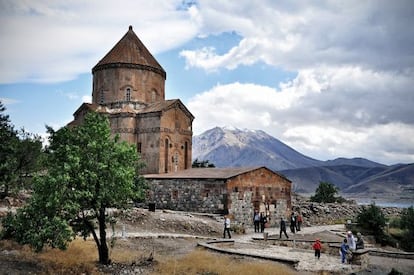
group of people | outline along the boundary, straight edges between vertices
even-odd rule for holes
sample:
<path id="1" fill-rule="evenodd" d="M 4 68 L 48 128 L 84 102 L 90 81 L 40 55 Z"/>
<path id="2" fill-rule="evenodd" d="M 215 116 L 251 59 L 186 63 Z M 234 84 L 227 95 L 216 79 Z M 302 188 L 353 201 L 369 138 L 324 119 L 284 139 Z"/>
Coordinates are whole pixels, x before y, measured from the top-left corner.
<path id="1" fill-rule="evenodd" d="M 364 241 L 361 233 L 359 231 L 357 234 L 357 238 L 355 238 L 352 232 L 348 230 L 346 237 L 347 238 L 344 238 L 339 250 L 341 257 L 341 262 L 343 263 L 347 262 L 350 263 L 352 259 L 352 253 L 356 250 L 360 249 L 364 249 Z"/>
<path id="2" fill-rule="evenodd" d="M 358 231 L 357 236 L 356 240 L 355 238 L 351 231 L 348 231 L 346 236 L 341 244 L 339 251 L 341 258 L 341 263 L 351 263 L 352 259 L 352 253 L 359 249 L 364 249 L 364 241 L 361 233 L 359 232 Z M 316 240 L 312 246 L 315 252 L 315 258 L 319 259 L 321 254 L 322 245 L 319 239 L 316 239 Z"/>
<path id="3" fill-rule="evenodd" d="M 293 211 L 290 217 L 290 229 L 291 233 L 295 234 L 296 231 L 300 231 L 301 230 L 301 226 L 303 221 L 302 217 L 300 213 L 296 215 L 295 214 Z M 283 217 L 281 217 L 280 222 L 280 233 L 279 238 L 282 238 L 282 234 L 283 232 L 287 239 L 289 239 L 288 235 L 286 231 L 286 222 Z"/>
<path id="4" fill-rule="evenodd" d="M 351 231 L 348 231 L 346 236 L 341 244 L 339 252 L 340 252 L 341 260 L 342 263 L 351 262 L 352 254 L 355 250 L 364 248 L 364 241 L 362 236 L 360 232 L 357 233 L 357 238 L 355 238 Z M 254 232 L 264 232 L 265 226 L 269 219 L 265 213 L 255 210 L 253 217 L 254 228 Z M 301 226 L 303 221 L 300 212 L 297 216 L 293 211 L 290 217 L 290 229 L 292 233 L 294 233 L 301 230 Z M 315 253 L 315 258 L 320 259 L 321 254 L 322 246 L 320 239 L 316 239 L 312 246 Z M 224 227 L 223 238 L 225 238 L 227 233 L 229 238 L 231 238 L 230 229 L 230 219 L 228 215 L 226 215 L 224 221 Z M 279 238 L 282 239 L 282 232 L 288 240 L 289 237 L 286 231 L 286 222 L 282 216 L 280 222 L 280 233 Z"/>
<path id="5" fill-rule="evenodd" d="M 269 219 L 267 215 L 263 212 L 259 213 L 259 211 L 255 209 L 253 218 L 254 228 L 254 232 L 258 233 L 259 232 L 263 233 L 267 223 Z"/>
<path id="6" fill-rule="evenodd" d="M 290 227 L 291 233 L 295 233 L 295 231 L 299 231 L 301 230 L 302 220 L 303 222 L 301 214 L 299 212 L 296 216 L 295 212 L 292 212 L 290 218 Z"/>

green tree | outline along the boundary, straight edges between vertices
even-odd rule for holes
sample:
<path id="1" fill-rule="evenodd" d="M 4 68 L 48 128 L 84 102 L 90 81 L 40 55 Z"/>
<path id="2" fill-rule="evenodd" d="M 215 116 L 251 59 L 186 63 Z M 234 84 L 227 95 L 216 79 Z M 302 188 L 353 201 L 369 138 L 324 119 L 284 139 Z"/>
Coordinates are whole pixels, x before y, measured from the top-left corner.
<path id="1" fill-rule="evenodd" d="M 379 207 L 374 204 L 372 204 L 367 207 L 362 206 L 362 211 L 358 214 L 357 218 L 357 222 L 361 227 L 363 229 L 374 235 L 376 242 L 382 243 L 385 239 L 384 228 L 386 224 L 386 219 L 380 207 Z"/>
<path id="2" fill-rule="evenodd" d="M 314 196 L 311 196 L 310 200 L 314 202 L 326 203 L 330 203 L 335 202 L 339 199 L 335 196 L 338 192 L 338 188 L 334 185 L 332 183 L 326 182 L 320 182 L 319 185 L 316 190 Z"/>
<path id="3" fill-rule="evenodd" d="M 14 128 L 10 121 L 9 116 L 4 113 L 6 109 L 0 101 L 0 165 L 0 198 L 3 198 L 9 195 L 10 184 L 16 179 L 14 173 L 12 172 L 15 168 L 16 164 L 16 160 L 14 156 L 18 143 L 17 133 Z"/>
<path id="4" fill-rule="evenodd" d="M 196 158 L 193 162 L 192 164 L 192 168 L 213 168 L 216 166 L 212 163 L 209 163 L 209 160 L 206 160 L 200 161 Z"/>
<path id="5" fill-rule="evenodd" d="M 37 135 L 32 134 L 27 132 L 23 129 L 18 131 L 18 136 L 19 140 L 14 155 L 16 165 L 15 165 L 13 173 L 17 179 L 15 186 L 19 190 L 25 186 L 25 180 L 30 177 L 33 173 L 38 171 L 42 168 L 41 164 L 43 156 L 42 143 L 41 138 Z"/>
<path id="6" fill-rule="evenodd" d="M 136 151 L 135 147 L 119 141 L 118 136 L 112 137 L 107 118 L 96 113 L 91 113 L 86 116 L 83 124 L 73 128 L 64 127 L 55 132 L 49 127 L 50 139 L 50 145 L 47 151 L 47 174 L 35 177 L 33 195 L 28 204 L 17 211 L 16 215 L 8 215 L 3 223 L 3 236 L 14 239 L 23 244 L 29 244 L 39 251 L 46 245 L 62 249 L 66 248 L 68 243 L 78 234 L 86 238 L 92 234 L 98 249 L 99 262 L 103 264 L 109 264 L 109 252 L 106 238 L 107 208 L 126 208 L 130 206 L 132 201 L 138 199 L 143 195 L 142 188 L 144 179 L 137 174 L 143 164 Z"/>
<path id="7" fill-rule="evenodd" d="M 40 138 L 37 136 L 29 133 L 22 129 L 17 131 L 11 123 L 8 115 L 3 114 L 6 109 L 0 101 L 0 183 L 0 198 L 3 198 L 9 195 L 10 191 L 18 191 L 23 185 L 23 180 L 29 175 L 39 169 L 39 165 L 42 153 L 42 144 Z"/>
<path id="8" fill-rule="evenodd" d="M 401 214 L 401 223 L 400 221 L 401 226 L 405 231 L 403 235 L 403 239 L 401 244 L 402 248 L 403 248 L 408 251 L 414 251 L 414 209 L 412 205 L 411 207 L 404 209 Z"/>

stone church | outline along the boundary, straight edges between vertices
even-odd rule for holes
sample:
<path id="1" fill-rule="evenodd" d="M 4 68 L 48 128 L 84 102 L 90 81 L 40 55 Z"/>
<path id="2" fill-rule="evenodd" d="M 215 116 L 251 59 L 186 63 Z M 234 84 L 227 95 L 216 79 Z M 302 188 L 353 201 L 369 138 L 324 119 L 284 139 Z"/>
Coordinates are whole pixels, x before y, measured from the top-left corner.
<path id="1" fill-rule="evenodd" d="M 112 132 L 119 135 L 121 139 L 135 145 L 142 158 L 146 163 L 146 167 L 140 172 L 144 174 L 151 173 L 167 173 L 191 168 L 192 158 L 192 124 L 194 117 L 182 102 L 178 99 L 165 100 L 165 91 L 166 72 L 140 40 L 130 26 L 128 31 L 122 38 L 92 69 L 93 78 L 92 103 L 84 103 L 74 112 L 74 120 L 68 125 L 76 125 L 82 122 L 86 112 L 95 111 L 105 114 L 109 119 Z"/>
<path id="2" fill-rule="evenodd" d="M 166 72 L 139 39 L 131 27 L 121 39 L 92 69 L 93 78 L 92 103 L 84 103 L 74 112 L 74 120 L 68 125 L 75 126 L 82 123 L 87 112 L 95 111 L 106 115 L 109 120 L 112 133 L 119 135 L 121 139 L 135 145 L 147 167 L 141 171 L 150 186 L 148 202 L 155 203 L 156 207 L 177 210 L 220 213 L 229 213 L 233 215 L 234 220 L 240 223 L 250 223 L 255 209 L 268 213 L 272 218 L 272 224 L 282 216 L 287 217 L 291 208 L 291 181 L 266 167 L 203 168 L 191 169 L 192 161 L 192 123 L 195 118 L 179 99 L 165 100 L 165 90 Z"/>

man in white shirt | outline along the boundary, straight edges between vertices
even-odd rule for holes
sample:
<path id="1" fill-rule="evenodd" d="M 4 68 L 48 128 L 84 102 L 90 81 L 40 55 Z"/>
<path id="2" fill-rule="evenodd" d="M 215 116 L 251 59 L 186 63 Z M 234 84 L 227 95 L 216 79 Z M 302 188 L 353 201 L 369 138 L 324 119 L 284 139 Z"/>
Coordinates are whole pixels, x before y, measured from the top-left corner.
<path id="1" fill-rule="evenodd" d="M 347 235 L 347 242 L 349 247 L 351 251 L 355 251 L 356 249 L 356 242 L 355 238 L 350 230 L 349 232 L 348 230 Z"/>
<path id="2" fill-rule="evenodd" d="M 230 219 L 226 214 L 224 217 L 224 227 L 223 238 L 227 237 L 226 236 L 226 231 L 228 235 L 231 240 L 230 227 Z"/>

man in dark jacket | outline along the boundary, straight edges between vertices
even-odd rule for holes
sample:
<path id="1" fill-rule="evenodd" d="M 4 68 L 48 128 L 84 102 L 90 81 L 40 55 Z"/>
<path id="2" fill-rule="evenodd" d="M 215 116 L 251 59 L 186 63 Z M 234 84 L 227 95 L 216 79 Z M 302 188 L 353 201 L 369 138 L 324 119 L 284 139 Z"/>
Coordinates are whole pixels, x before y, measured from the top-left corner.
<path id="1" fill-rule="evenodd" d="M 253 217 L 254 228 L 254 232 L 259 232 L 260 220 L 260 215 L 258 211 L 259 210 L 255 210 Z"/>
<path id="2" fill-rule="evenodd" d="M 266 215 L 262 212 L 260 215 L 260 225 L 261 233 L 264 233 L 265 225 L 267 223 L 267 219 Z"/>
<path id="3" fill-rule="evenodd" d="M 289 239 L 289 238 L 286 232 L 286 224 L 283 218 L 281 218 L 280 223 L 280 240 L 282 236 L 282 232 L 284 233 L 287 239 Z"/>
<path id="4" fill-rule="evenodd" d="M 290 222 L 290 227 L 291 233 L 295 233 L 296 227 L 296 218 L 293 212 L 291 213 Z"/>

